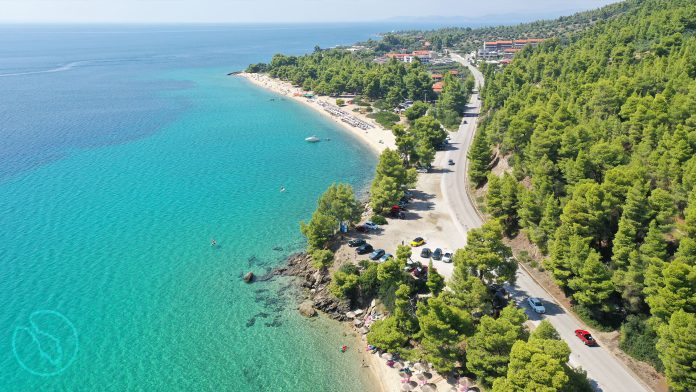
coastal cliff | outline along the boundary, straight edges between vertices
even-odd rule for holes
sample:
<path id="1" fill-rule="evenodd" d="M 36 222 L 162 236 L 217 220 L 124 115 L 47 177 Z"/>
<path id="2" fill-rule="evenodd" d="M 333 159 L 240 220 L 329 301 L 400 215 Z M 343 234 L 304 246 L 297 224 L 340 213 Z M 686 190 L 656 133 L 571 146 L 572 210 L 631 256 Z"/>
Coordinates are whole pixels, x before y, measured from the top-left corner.
<path id="1" fill-rule="evenodd" d="M 278 275 L 287 276 L 298 277 L 300 286 L 306 289 L 305 293 L 306 297 L 312 304 L 314 308 L 323 312 L 333 319 L 341 321 L 347 321 L 346 313 L 350 311 L 349 306 L 346 302 L 342 301 L 337 298 L 329 291 L 328 287 L 331 281 L 328 270 L 318 270 L 312 266 L 312 261 L 311 256 L 304 252 L 291 255 L 287 258 L 287 266 L 279 268 L 274 272 Z"/>

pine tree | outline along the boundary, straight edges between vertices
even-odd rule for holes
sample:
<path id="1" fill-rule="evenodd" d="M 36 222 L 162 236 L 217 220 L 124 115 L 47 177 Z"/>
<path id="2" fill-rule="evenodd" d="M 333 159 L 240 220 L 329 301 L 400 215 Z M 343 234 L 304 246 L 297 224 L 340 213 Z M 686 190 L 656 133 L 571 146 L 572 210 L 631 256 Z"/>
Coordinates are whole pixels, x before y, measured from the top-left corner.
<path id="1" fill-rule="evenodd" d="M 687 264 L 682 258 L 676 258 L 674 261 L 670 262 L 662 272 L 662 285 L 658 286 L 654 293 L 646 298 L 646 301 L 650 307 L 652 315 L 662 322 L 667 322 L 672 314 L 679 310 L 684 310 L 691 313 L 696 313 L 696 266 Z"/>
<path id="2" fill-rule="evenodd" d="M 471 336 L 474 331 L 473 320 L 470 314 L 456 307 L 447 304 L 442 297 L 430 297 L 426 303 L 419 303 L 417 311 L 418 322 L 420 327 L 421 344 L 427 360 L 440 372 L 448 372 L 453 370 L 457 361 L 463 360 L 464 356 L 463 343 L 467 336 Z"/>
<path id="3" fill-rule="evenodd" d="M 468 154 L 469 164 L 469 179 L 474 185 L 479 186 L 483 184 L 487 177 L 489 165 L 490 165 L 492 157 L 492 153 L 485 134 L 482 130 L 479 130 L 474 138 Z"/>
<path id="4" fill-rule="evenodd" d="M 514 343 L 522 337 L 523 331 L 522 323 L 526 320 L 525 311 L 510 305 L 503 309 L 499 318 L 495 319 L 489 316 L 482 317 L 476 333 L 469 339 L 467 353 L 467 368 L 485 385 L 489 385 L 497 378 L 504 376 L 507 372 L 507 366 L 510 359 L 509 355 Z"/>
<path id="5" fill-rule="evenodd" d="M 439 295 L 442 290 L 445 286 L 445 280 L 443 276 L 439 274 L 433 266 L 432 260 L 430 260 L 429 265 L 428 272 L 428 276 L 427 280 L 426 285 L 431 293 L 435 296 Z"/>
<path id="6" fill-rule="evenodd" d="M 610 280 L 611 276 L 605 265 L 601 262 L 599 254 L 594 250 L 590 250 L 589 254 L 583 266 L 581 267 L 577 276 L 569 281 L 569 287 L 575 291 L 572 296 L 574 300 L 583 305 L 592 308 L 600 307 L 606 309 L 606 304 L 605 300 L 612 294 L 613 288 Z"/>
<path id="7" fill-rule="evenodd" d="M 665 366 L 665 373 L 669 381 L 671 389 L 676 392 L 688 392 L 696 390 L 696 345 L 696 314 L 681 310 L 674 313 L 669 319 L 669 323 L 660 330 L 660 338 L 657 344 L 657 348 L 661 359 Z"/>
<path id="8" fill-rule="evenodd" d="M 395 293 L 394 310 L 394 317 L 397 328 L 408 336 L 410 336 L 418 331 L 418 325 L 412 311 L 410 293 L 411 295 L 411 288 L 406 284 L 400 284 Z"/>
<path id="9" fill-rule="evenodd" d="M 488 175 L 488 190 L 486 196 L 486 205 L 487 211 L 491 216 L 496 217 L 500 217 L 503 213 L 502 205 L 501 184 L 501 180 L 496 174 L 492 173 Z"/>

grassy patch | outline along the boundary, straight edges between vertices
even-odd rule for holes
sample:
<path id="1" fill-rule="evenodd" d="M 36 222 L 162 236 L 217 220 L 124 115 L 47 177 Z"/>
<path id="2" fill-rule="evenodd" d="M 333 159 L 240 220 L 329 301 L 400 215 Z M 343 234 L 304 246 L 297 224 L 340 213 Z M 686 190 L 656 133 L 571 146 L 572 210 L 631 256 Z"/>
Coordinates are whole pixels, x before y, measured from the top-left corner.
<path id="1" fill-rule="evenodd" d="M 397 114 L 387 111 L 380 111 L 380 112 L 367 115 L 369 118 L 373 118 L 379 124 L 386 128 L 391 128 L 394 124 L 400 120 L 400 118 Z"/>

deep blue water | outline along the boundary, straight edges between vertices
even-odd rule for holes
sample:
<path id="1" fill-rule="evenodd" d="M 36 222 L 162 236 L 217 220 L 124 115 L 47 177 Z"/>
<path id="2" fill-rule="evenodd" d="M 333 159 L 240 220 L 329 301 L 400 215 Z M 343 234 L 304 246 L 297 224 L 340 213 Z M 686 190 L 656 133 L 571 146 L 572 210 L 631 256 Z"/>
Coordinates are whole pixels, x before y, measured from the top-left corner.
<path id="1" fill-rule="evenodd" d="M 356 349 L 342 355 L 337 348 L 349 340 L 335 323 L 300 318 L 296 310 L 296 289 L 285 279 L 246 285 L 240 279 L 247 270 L 262 273 L 281 263 L 285 256 L 303 247 L 297 221 L 308 218 L 320 193 L 333 181 L 349 182 L 361 191 L 369 181 L 376 157 L 330 122 L 294 102 L 279 99 L 225 73 L 268 59 L 276 52 L 299 53 L 310 51 L 315 44 L 325 47 L 365 39 L 390 26 L 364 25 L 326 26 L 68 26 L 0 27 L 0 362 L 0 391 L 176 391 L 180 390 L 291 391 L 371 391 L 361 375 Z M 302 139 L 312 133 L 332 140 L 311 145 Z M 210 239 L 215 238 L 221 246 L 212 249 Z"/>

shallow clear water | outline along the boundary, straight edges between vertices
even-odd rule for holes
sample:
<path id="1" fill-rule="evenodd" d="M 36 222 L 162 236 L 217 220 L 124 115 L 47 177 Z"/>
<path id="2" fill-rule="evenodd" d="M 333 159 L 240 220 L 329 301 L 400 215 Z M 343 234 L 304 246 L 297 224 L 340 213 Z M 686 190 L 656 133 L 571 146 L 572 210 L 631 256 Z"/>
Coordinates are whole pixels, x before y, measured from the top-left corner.
<path id="1" fill-rule="evenodd" d="M 364 39 L 381 28 L 363 25 L 356 27 L 191 27 L 36 28 L 0 27 L 0 213 L 0 391 L 234 390 L 239 391 L 370 391 L 360 374 L 356 350 L 341 354 L 338 347 L 347 341 L 338 325 L 326 321 L 302 319 L 296 312 L 296 290 L 288 279 L 244 285 L 240 277 L 247 271 L 263 273 L 303 246 L 297 223 L 312 212 L 317 196 L 333 181 L 351 182 L 358 190 L 367 186 L 376 156 L 329 121 L 294 102 L 279 99 L 225 73 L 267 58 L 276 51 L 299 52 L 310 50 L 316 42 L 324 46 Z M 303 142 L 311 134 L 332 139 L 314 144 Z M 210 247 L 212 237 L 220 247 Z"/>

